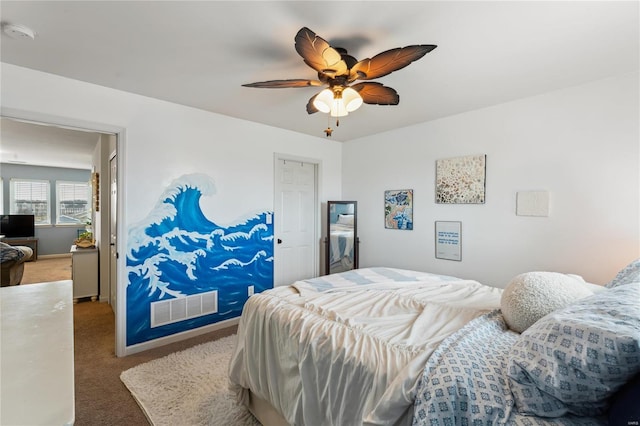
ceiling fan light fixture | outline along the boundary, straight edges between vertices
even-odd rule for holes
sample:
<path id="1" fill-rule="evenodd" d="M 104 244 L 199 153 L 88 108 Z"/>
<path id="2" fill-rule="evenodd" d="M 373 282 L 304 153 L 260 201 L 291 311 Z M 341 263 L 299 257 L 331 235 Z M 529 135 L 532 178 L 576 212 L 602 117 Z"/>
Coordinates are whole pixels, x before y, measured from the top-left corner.
<path id="1" fill-rule="evenodd" d="M 347 110 L 343 99 L 341 98 L 334 98 L 331 109 L 330 114 L 333 117 L 340 117 L 348 115 L 348 111 Z"/>
<path id="2" fill-rule="evenodd" d="M 314 99 L 313 104 L 319 111 L 325 113 L 329 113 L 333 104 L 334 94 L 332 90 L 327 88 L 321 91 Z"/>
<path id="3" fill-rule="evenodd" d="M 333 86 L 335 87 L 322 90 L 314 99 L 313 104 L 318 111 L 328 113 L 333 117 L 340 117 L 348 115 L 348 113 L 357 110 L 363 103 L 363 99 L 357 91 L 349 87 L 344 88 L 341 86 Z"/>
<path id="4" fill-rule="evenodd" d="M 342 98 L 344 102 L 347 111 L 350 112 L 354 111 L 360 107 L 363 103 L 363 99 L 357 91 L 350 87 L 346 87 L 342 92 Z"/>

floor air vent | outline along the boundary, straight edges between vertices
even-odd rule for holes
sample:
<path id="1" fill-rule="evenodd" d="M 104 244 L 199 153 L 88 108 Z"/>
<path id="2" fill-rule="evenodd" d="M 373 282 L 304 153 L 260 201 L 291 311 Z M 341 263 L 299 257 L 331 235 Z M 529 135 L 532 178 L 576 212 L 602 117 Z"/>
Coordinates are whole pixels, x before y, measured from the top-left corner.
<path id="1" fill-rule="evenodd" d="M 207 292 L 168 300 L 153 302 L 151 304 L 151 327 L 156 327 L 205 315 L 218 312 L 218 293 L 216 289 L 215 291 Z"/>

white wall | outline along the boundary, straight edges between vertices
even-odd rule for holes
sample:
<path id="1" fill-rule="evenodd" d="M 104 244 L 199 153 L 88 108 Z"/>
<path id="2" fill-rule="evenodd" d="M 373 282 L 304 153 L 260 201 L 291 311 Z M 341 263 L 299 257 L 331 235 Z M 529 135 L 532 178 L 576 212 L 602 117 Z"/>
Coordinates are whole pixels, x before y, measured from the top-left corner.
<path id="1" fill-rule="evenodd" d="M 358 201 L 361 266 L 384 265 L 430 271 L 477 279 L 488 284 L 503 286 L 517 273 L 539 269 L 578 273 L 593 282 L 604 283 L 620 268 L 639 255 L 639 183 L 638 74 L 610 79 L 389 132 L 343 144 L 273 128 L 2 63 L 2 114 L 48 119 L 60 124 L 83 125 L 100 130 L 125 130 L 120 152 L 124 184 L 121 229 L 125 230 L 148 213 L 165 187 L 177 176 L 195 172 L 207 173 L 216 181 L 217 195 L 203 199 L 203 209 L 211 219 L 223 225 L 254 209 L 273 209 L 273 174 L 274 152 L 321 160 L 320 199 L 354 199 Z M 473 154 L 487 154 L 487 200 L 485 205 L 436 205 L 434 201 L 435 159 Z M 383 220 L 383 190 L 414 188 L 415 210 L 413 231 L 384 230 Z M 461 263 L 434 259 L 433 229 L 435 220 L 459 220 L 463 222 L 463 259 Z M 516 191 L 549 190 L 551 195 L 551 215 L 547 218 L 518 217 L 514 215 Z M 120 239 L 120 252 L 126 252 L 126 239 Z"/>
<path id="2" fill-rule="evenodd" d="M 620 269 L 640 254 L 640 185 L 638 77 L 636 73 L 462 114 L 346 143 L 343 152 L 343 198 L 358 200 L 361 267 L 381 265 L 429 271 L 473 279 L 503 288 L 513 276 L 525 271 L 544 270 L 581 274 L 590 282 L 605 283 Z M 475 154 L 487 154 L 486 205 L 444 205 L 435 203 L 435 160 Z M 414 231 L 385 230 L 383 219 L 383 192 L 390 189 L 414 189 Z M 462 262 L 434 259 L 434 224 L 436 220 L 462 221 Z M 550 192 L 550 217 L 515 216 L 516 191 L 545 190 Z"/>
<path id="3" fill-rule="evenodd" d="M 3 114 L 103 130 L 122 130 L 124 137 L 118 151 L 123 188 L 121 196 L 122 206 L 119 227 L 125 234 L 129 227 L 146 216 L 155 205 L 163 191 L 173 180 L 185 174 L 203 173 L 213 177 L 217 190 L 215 196 L 203 198 L 201 204 L 204 213 L 214 222 L 224 225 L 257 211 L 274 210 L 274 155 L 278 153 L 320 161 L 319 191 L 321 201 L 341 197 L 341 143 L 321 139 L 203 111 L 7 64 L 2 63 L 2 87 L 1 102 Z M 118 307 L 125 307 L 123 296 L 126 283 L 123 253 L 126 253 L 126 238 L 121 237 L 118 244 L 121 257 Z M 118 329 L 124 326 L 124 312 L 120 311 Z"/>

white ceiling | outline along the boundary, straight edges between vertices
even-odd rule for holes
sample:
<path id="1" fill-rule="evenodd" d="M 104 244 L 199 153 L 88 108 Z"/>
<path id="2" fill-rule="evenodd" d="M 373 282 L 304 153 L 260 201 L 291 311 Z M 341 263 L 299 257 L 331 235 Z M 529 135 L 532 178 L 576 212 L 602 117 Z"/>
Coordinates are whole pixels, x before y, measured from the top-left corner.
<path id="1" fill-rule="evenodd" d="M 9 119 L 3 117 L 0 121 L 0 162 L 24 165 L 47 166 L 81 169 L 91 169 L 93 154 L 100 137 L 98 133 L 76 130 L 41 124 L 37 124 Z"/>
<path id="2" fill-rule="evenodd" d="M 323 138 L 328 121 L 326 114 L 307 115 L 305 105 L 318 88 L 264 89 L 240 87 L 244 83 L 274 79 L 315 78 L 315 72 L 304 63 L 293 47 L 295 33 L 305 25 L 335 46 L 343 47 L 360 60 L 388 49 L 413 44 L 435 44 L 439 47 L 410 66 L 377 80 L 397 90 L 401 97 L 399 106 L 366 105 L 341 120 L 338 129 L 333 122 L 333 140 L 346 141 L 517 99 L 639 70 L 639 3 L 635 1 L 532 1 L 439 1 L 50 1 L 1 1 L 2 22 L 25 25 L 37 33 L 34 41 L 12 39 L 3 34 L 1 40 L 1 61 L 210 111 Z M 11 143 L 2 132 L 2 151 Z"/>

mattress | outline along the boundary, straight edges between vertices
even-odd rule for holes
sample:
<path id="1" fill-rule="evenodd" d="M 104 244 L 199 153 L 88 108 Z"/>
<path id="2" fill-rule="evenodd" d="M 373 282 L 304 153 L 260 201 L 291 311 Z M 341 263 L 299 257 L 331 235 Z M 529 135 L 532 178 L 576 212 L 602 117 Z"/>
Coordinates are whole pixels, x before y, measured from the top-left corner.
<path id="1" fill-rule="evenodd" d="M 418 381 L 429 357 L 442 341 L 473 319 L 498 307 L 502 290 L 486 286 L 474 281 L 421 272 L 390 268 L 366 268 L 303 281 L 254 295 L 246 302 L 238 329 L 238 342 L 229 367 L 231 385 L 240 400 L 246 402 L 250 392 L 268 402 L 291 424 L 336 425 L 410 425 Z"/>

